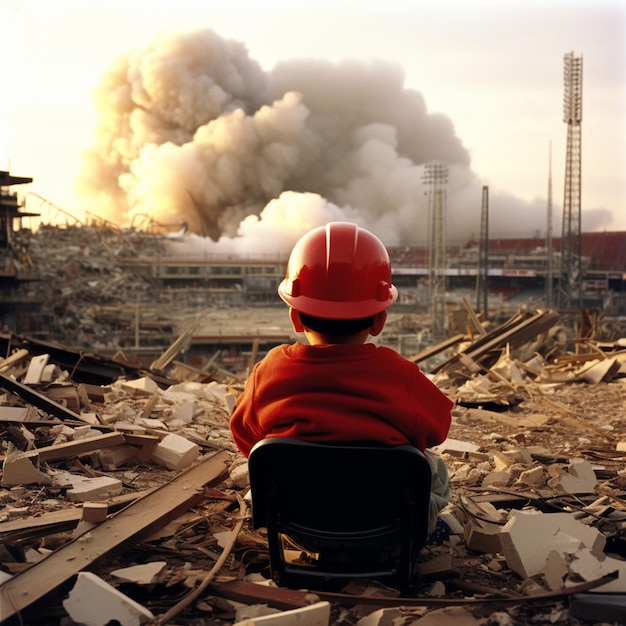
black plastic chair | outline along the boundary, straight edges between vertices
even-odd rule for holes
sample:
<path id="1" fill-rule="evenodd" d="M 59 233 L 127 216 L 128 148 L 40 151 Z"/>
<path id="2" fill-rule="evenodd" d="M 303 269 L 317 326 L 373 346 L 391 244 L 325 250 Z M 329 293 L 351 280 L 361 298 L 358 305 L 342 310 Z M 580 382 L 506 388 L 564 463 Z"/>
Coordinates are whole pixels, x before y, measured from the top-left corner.
<path id="1" fill-rule="evenodd" d="M 271 575 L 278 586 L 318 589 L 338 588 L 353 579 L 372 579 L 402 588 L 409 585 L 415 574 L 415 558 L 428 539 L 428 518 L 431 477 L 430 467 L 424 455 L 411 445 L 383 446 L 372 444 L 323 444 L 283 438 L 268 438 L 257 443 L 248 457 L 254 528 L 267 528 Z"/>

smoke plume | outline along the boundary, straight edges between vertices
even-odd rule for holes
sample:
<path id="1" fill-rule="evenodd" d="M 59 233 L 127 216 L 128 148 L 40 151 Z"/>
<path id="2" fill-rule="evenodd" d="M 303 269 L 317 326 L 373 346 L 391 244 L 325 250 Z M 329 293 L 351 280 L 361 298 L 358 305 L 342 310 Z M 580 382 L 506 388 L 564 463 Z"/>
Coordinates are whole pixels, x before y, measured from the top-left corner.
<path id="1" fill-rule="evenodd" d="M 405 88 L 402 68 L 391 63 L 346 61 L 336 64 L 319 60 L 285 61 L 267 73 L 249 55 L 244 44 L 223 39 L 209 29 L 188 33 L 158 35 L 146 49 L 131 52 L 117 59 L 96 88 L 95 99 L 99 120 L 94 145 L 86 154 L 78 184 L 80 194 L 91 212 L 121 225 L 131 225 L 146 218 L 167 225 L 185 224 L 189 233 L 215 241 L 215 249 L 240 253 L 288 250 L 300 234 L 331 219 L 350 219 L 372 230 L 388 245 L 426 241 L 428 205 L 423 165 L 434 162 L 448 166 L 447 200 L 448 238 L 479 231 L 481 184 L 470 168 L 470 157 L 447 115 L 429 112 L 421 93 Z M 511 225 L 502 220 L 499 228 L 511 231 Z M 489 222 L 498 228 L 498 215 Z M 544 228 L 543 218 L 534 228 Z"/>

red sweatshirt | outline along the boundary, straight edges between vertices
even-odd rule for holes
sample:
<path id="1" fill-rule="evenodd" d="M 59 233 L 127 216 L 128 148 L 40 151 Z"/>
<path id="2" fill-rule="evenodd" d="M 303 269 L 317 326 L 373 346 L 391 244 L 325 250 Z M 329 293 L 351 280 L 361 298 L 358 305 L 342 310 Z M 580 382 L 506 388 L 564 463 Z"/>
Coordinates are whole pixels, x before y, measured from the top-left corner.
<path id="1" fill-rule="evenodd" d="M 320 442 L 337 441 L 373 441 L 393 445 L 410 443 L 421 450 L 440 444 L 446 437 L 450 426 L 452 401 L 435 386 L 414 363 L 404 358 L 392 349 L 371 344 L 314 346 L 297 343 L 275 347 L 255 366 L 237 403 L 229 424 L 233 438 L 239 449 L 246 457 L 255 443 L 267 437 L 287 437 Z"/>

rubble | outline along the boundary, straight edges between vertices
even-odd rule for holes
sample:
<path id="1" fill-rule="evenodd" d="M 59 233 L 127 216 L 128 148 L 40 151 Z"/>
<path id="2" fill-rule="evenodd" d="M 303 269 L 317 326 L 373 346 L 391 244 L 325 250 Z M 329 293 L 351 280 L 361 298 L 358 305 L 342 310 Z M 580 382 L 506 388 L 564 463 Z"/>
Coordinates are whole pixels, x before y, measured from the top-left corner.
<path id="1" fill-rule="evenodd" d="M 69 615 L 75 622 L 89 626 L 105 626 L 113 620 L 120 624 L 131 626 L 139 625 L 148 623 L 154 619 L 153 614 L 138 603 L 129 598 L 91 572 L 80 572 L 77 577 L 77 582 L 69 593 L 63 604 Z"/>
<path id="2" fill-rule="evenodd" d="M 179 368 L 172 348 L 155 370 L 88 353 L 68 370 L 71 354 L 58 346 L 48 352 L 25 338 L 12 338 L 0 361 L 0 620 L 20 620 L 23 624 L 52 623 L 104 623 L 98 601 L 121 623 L 278 624 L 340 624 L 361 626 L 464 623 L 571 624 L 619 622 L 626 612 L 615 599 L 626 595 L 626 419 L 625 341 L 601 342 L 569 339 L 555 312 L 521 311 L 501 327 L 455 339 L 413 357 L 456 403 L 450 437 L 438 448 L 450 470 L 454 498 L 442 515 L 450 528 L 450 538 L 426 546 L 420 555 L 421 580 L 409 596 L 375 584 L 355 584 L 336 595 L 276 588 L 269 580 L 267 548 L 263 534 L 252 528 L 245 496 L 248 480 L 246 463 L 231 440 L 227 422 L 243 382 L 239 376 L 197 379 L 193 368 Z M 426 370 L 426 361 L 437 357 L 438 364 Z"/>

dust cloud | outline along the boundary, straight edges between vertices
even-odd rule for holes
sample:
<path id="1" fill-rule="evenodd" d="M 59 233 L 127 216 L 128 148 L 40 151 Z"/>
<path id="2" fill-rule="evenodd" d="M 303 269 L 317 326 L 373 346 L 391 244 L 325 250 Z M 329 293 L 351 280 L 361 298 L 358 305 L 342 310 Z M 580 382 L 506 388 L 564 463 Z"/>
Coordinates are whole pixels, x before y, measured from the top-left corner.
<path id="1" fill-rule="evenodd" d="M 77 187 L 88 211 L 120 225 L 134 225 L 147 221 L 186 229 L 197 246 L 202 240 L 213 250 L 240 254 L 288 251 L 302 232 L 332 219 L 347 219 L 373 230 L 388 246 L 427 241 L 428 197 L 424 179 L 424 164 L 435 163 L 447 165 L 446 205 L 448 238 L 464 238 L 480 230 L 481 183 L 470 167 L 470 153 L 456 133 L 452 120 L 443 114 L 429 112 L 423 95 L 404 86 L 404 74 L 400 66 L 386 62 L 302 60 L 284 61 L 267 73 L 249 54 L 245 45 L 204 29 L 193 32 L 158 34 L 149 46 L 118 57 L 103 77 L 94 94 L 99 121 L 93 146 L 86 152 Z M 545 230 L 545 205 L 489 194 L 498 211 L 490 214 L 490 228 L 507 232 Z"/>

